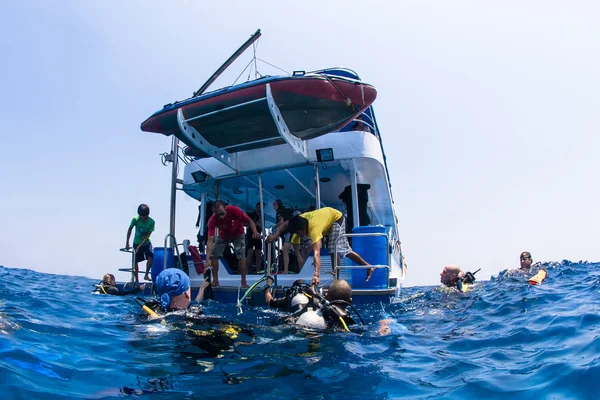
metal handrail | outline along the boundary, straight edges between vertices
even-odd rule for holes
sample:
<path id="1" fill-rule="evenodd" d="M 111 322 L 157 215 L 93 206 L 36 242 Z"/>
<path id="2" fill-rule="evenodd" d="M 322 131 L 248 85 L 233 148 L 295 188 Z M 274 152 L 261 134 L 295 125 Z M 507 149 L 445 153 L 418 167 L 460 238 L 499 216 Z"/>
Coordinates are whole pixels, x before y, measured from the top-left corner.
<path id="1" fill-rule="evenodd" d="M 131 250 L 124 248 L 120 248 L 119 250 L 123 252 L 131 252 L 132 254 L 131 277 L 130 283 L 135 281 L 135 264 L 136 254 L 133 247 L 130 247 Z"/>
<path id="2" fill-rule="evenodd" d="M 334 265 L 332 265 L 334 279 L 338 279 L 338 274 L 340 269 L 344 268 L 349 269 L 358 269 L 373 268 L 377 269 L 382 268 L 386 268 L 388 271 L 388 279 L 389 277 L 389 272 L 391 268 L 391 258 L 389 250 L 388 252 L 389 244 L 389 238 L 388 234 L 384 233 L 376 232 L 370 233 L 352 233 L 350 234 L 346 233 L 339 235 L 334 244 Z M 386 251 L 387 265 L 372 265 L 368 267 L 366 266 L 338 266 L 337 261 L 337 247 L 339 240 L 343 237 L 357 237 L 360 236 L 367 237 L 384 236 L 386 239 Z"/>
<path id="3" fill-rule="evenodd" d="M 177 254 L 178 259 L 180 258 L 180 254 L 176 238 L 173 234 L 170 233 L 165 236 L 163 250 L 164 248 L 163 263 L 163 270 L 167 270 L 167 256 L 166 258 L 167 253 L 166 249 L 167 247 L 167 240 L 170 236 L 173 240 L 174 250 Z"/>

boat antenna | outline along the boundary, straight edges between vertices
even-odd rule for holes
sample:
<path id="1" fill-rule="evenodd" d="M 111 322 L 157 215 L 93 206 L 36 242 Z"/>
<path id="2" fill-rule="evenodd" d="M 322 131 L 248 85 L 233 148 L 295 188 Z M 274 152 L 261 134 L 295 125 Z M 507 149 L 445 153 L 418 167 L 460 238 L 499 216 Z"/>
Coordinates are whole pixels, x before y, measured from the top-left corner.
<path id="1" fill-rule="evenodd" d="M 222 72 L 230 66 L 241 54 L 261 36 L 261 32 L 259 28 L 234 54 L 230 56 L 227 60 L 196 92 L 194 92 L 192 97 L 196 97 L 204 93 L 213 82 L 220 76 Z"/>

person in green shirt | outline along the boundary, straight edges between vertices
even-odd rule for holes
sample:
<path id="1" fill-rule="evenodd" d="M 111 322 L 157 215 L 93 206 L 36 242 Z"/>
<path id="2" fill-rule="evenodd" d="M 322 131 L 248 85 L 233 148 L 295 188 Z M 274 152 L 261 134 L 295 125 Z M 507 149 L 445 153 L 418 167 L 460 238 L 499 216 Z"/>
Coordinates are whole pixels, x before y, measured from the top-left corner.
<path id="1" fill-rule="evenodd" d="M 134 227 L 135 227 L 135 234 L 133 242 L 133 250 L 135 254 L 135 263 L 134 270 L 135 282 L 139 282 L 138 277 L 138 263 L 144 260 L 147 260 L 146 267 L 146 272 L 144 278 L 147 282 L 151 280 L 149 276 L 152 264 L 153 256 L 153 250 L 150 237 L 155 228 L 155 221 L 149 217 L 149 207 L 145 204 L 141 204 L 138 208 L 138 216 L 134 217 L 131 222 L 127 234 L 126 244 L 125 248 L 129 250 L 130 246 L 129 243 L 131 234 Z"/>

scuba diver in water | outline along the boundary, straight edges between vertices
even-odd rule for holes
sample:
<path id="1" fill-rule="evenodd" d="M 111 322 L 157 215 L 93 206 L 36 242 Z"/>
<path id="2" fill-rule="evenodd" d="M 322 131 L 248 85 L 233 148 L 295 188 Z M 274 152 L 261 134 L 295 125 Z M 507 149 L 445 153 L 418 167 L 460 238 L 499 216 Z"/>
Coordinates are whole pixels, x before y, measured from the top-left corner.
<path id="1" fill-rule="evenodd" d="M 197 357 L 217 357 L 222 351 L 235 350 L 235 345 L 250 344 L 254 342 L 254 333 L 250 330 L 230 323 L 218 317 L 205 316 L 201 306 L 192 306 L 190 279 L 184 271 L 174 268 L 168 268 L 160 273 L 156 279 L 155 290 L 159 299 L 147 302 L 140 298 L 135 299 L 149 316 L 155 318 L 163 318 L 162 322 L 168 321 L 171 328 L 184 330 L 191 344 L 204 351 Z M 208 286 L 208 282 L 204 280 L 196 300 L 200 301 L 205 287 Z M 249 338 L 250 342 L 243 342 L 235 339 L 242 335 Z"/>
<path id="2" fill-rule="evenodd" d="M 96 288 L 94 292 L 96 293 L 114 295 L 119 296 L 123 296 L 137 293 L 145 289 L 145 284 L 138 286 L 133 286 L 132 289 L 124 289 L 120 290 L 116 285 L 115 275 L 108 273 L 104 275 L 100 284 L 95 285 Z"/>
<path id="3" fill-rule="evenodd" d="M 319 294 L 314 285 L 306 285 L 303 280 L 297 280 L 286 292 L 283 298 L 274 298 L 271 292 L 271 279 L 270 277 L 265 289 L 265 301 L 271 307 L 291 312 L 291 314 L 284 319 L 298 326 L 324 330 L 328 329 L 349 331 L 348 325 L 357 323 L 350 317 L 347 307 L 352 308 L 363 324 L 362 318 L 352 304 L 352 290 L 347 281 L 339 279 L 333 282 L 324 297 Z"/>
<path id="4" fill-rule="evenodd" d="M 445 266 L 443 270 L 440 274 L 440 282 L 448 287 L 453 287 L 457 288 L 461 292 L 465 289 L 464 284 L 473 284 L 475 281 L 475 274 L 480 271 L 480 269 L 472 273 L 470 272 L 464 271 L 457 265 L 450 264 Z"/>

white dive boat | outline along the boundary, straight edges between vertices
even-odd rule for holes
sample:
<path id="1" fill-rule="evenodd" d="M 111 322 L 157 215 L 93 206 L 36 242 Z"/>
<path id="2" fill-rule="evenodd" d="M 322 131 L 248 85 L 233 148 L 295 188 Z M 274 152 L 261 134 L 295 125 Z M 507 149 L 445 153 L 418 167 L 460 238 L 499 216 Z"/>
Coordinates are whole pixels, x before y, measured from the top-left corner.
<path id="1" fill-rule="evenodd" d="M 181 134 L 174 135 L 171 156 L 167 159 L 173 163 L 171 229 L 171 248 L 175 247 L 174 200 L 178 186 L 191 197 L 200 201 L 200 236 L 206 234 L 207 204 L 213 200 L 220 200 L 248 212 L 254 210 L 257 203 L 263 204 L 262 215 L 263 238 L 274 228 L 276 213 L 272 203 L 278 198 L 288 207 L 301 212 L 316 208 L 332 207 L 347 215 L 347 224 L 354 228 L 346 235 L 350 237 L 353 249 L 376 268 L 370 280 L 365 283 L 366 271 L 364 266 L 353 265 L 349 259 L 341 260 L 340 266 L 334 269 L 327 248 L 321 249 L 320 285 L 325 289 L 336 279 L 345 279 L 352 285 L 354 303 L 386 301 L 398 296 L 406 269 L 401 250 L 398 227 L 382 139 L 375 118 L 372 106 L 362 107 L 338 130 L 307 139 L 290 131 L 268 82 L 265 86 L 264 98 L 234 105 L 236 109 L 247 107 L 256 108 L 260 100 L 273 121 L 270 129 L 275 131 L 281 140 L 261 141 L 260 135 L 254 137 L 252 132 L 235 136 L 244 138 L 245 144 L 228 148 L 210 142 L 190 122 L 204 116 L 195 116 L 187 120 L 182 111 L 177 111 L 177 121 Z M 255 268 L 258 272 L 247 274 L 247 283 L 257 289 L 250 292 L 240 286 L 240 276 L 236 271 L 236 259 L 225 256 L 219 259 L 219 287 L 211 288 L 208 294 L 218 301 L 235 303 L 242 299 L 253 304 L 264 304 L 263 290 L 257 290 L 265 286 L 265 276 L 273 276 L 280 292 L 298 279 L 311 280 L 314 272 L 312 254 L 307 254 L 304 266 L 290 266 L 290 274 L 277 274 L 281 269 L 281 240 L 267 245 L 263 239 L 263 263 Z M 339 80 L 364 87 L 357 74 L 343 67 L 312 72 L 306 75 L 321 77 L 332 84 Z M 203 281 L 210 276 L 210 268 L 205 272 L 193 267 L 192 258 L 187 256 L 187 263 L 193 291 L 197 291 Z M 153 268 L 153 277 L 170 264 L 173 251 L 167 248 L 168 257 L 156 256 Z M 183 138 L 188 147 L 179 157 L 179 141 L 176 136 Z M 179 159 L 186 163 L 181 180 L 177 175 Z M 231 112 L 228 108 L 209 112 L 211 118 L 220 113 Z M 236 122 L 244 130 L 244 120 Z M 188 241 L 183 250 L 189 254 Z"/>

